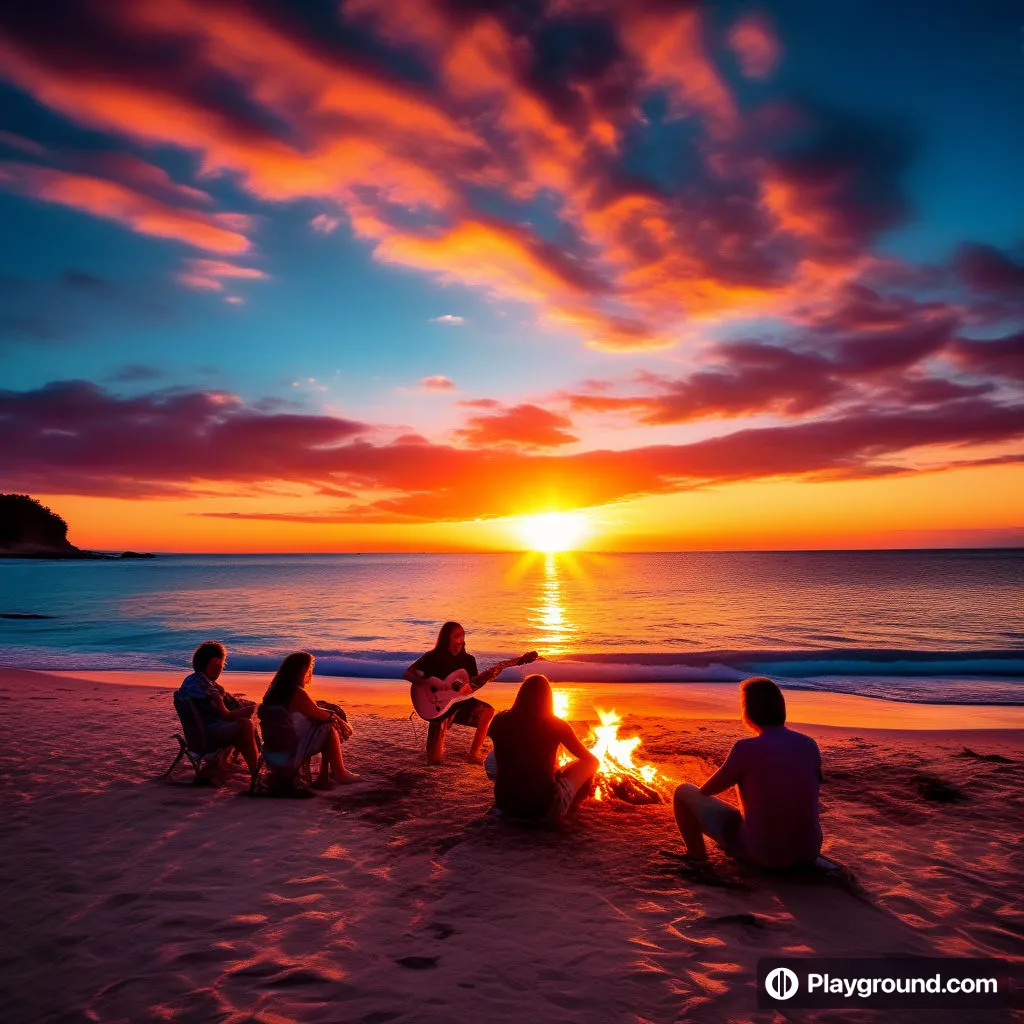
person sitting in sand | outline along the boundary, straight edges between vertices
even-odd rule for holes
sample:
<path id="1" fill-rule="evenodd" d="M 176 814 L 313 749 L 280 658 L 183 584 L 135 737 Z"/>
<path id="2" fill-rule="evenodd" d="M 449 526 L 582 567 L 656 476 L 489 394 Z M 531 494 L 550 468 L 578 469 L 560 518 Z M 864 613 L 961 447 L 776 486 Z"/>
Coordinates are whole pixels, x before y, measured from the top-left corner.
<path id="1" fill-rule="evenodd" d="M 444 680 L 459 669 L 464 670 L 472 686 L 480 676 L 475 658 L 466 651 L 464 629 L 458 622 L 448 621 L 441 628 L 434 648 L 417 659 L 404 673 L 404 678 L 412 684 L 420 684 L 431 678 Z M 477 729 L 467 758 L 472 763 L 483 764 L 483 748 L 494 713 L 492 706 L 476 697 L 470 697 L 453 704 L 443 715 L 430 721 L 427 736 L 427 763 L 433 765 L 443 761 L 447 729 L 452 723 Z"/>
<path id="2" fill-rule="evenodd" d="M 557 822 L 571 815 L 591 790 L 591 781 L 599 765 L 598 759 L 590 753 L 576 735 L 571 725 L 554 714 L 552 690 L 546 675 L 534 674 L 527 677 L 520 686 L 512 707 L 494 718 L 489 732 L 495 749 L 485 765 L 495 780 L 494 795 L 496 805 L 503 814 L 515 820 L 538 822 Z M 562 746 L 577 759 L 562 768 L 557 767 L 558 750 Z"/>
<path id="3" fill-rule="evenodd" d="M 242 701 L 230 694 L 217 682 L 225 667 L 227 655 L 226 648 L 218 642 L 208 641 L 199 645 L 192 658 L 193 673 L 185 678 L 178 690 L 178 695 L 192 701 L 198 713 L 208 740 L 212 747 L 234 746 L 242 755 L 252 775 L 256 771 L 259 755 L 252 716 L 256 705 L 250 701 Z"/>
<path id="4" fill-rule="evenodd" d="M 785 695 L 770 678 L 757 677 L 744 680 L 740 686 L 743 722 L 756 736 L 736 741 L 724 765 L 699 788 L 689 783 L 679 786 L 674 793 L 675 816 L 690 862 L 707 863 L 704 835 L 710 836 L 730 856 L 771 870 L 813 865 L 820 852 L 822 837 L 819 821 L 819 784 L 821 780 L 821 757 L 814 739 L 786 727 Z M 741 811 L 715 797 L 734 786 L 738 788 Z"/>
<path id="5" fill-rule="evenodd" d="M 314 657 L 306 652 L 296 652 L 288 655 L 282 662 L 263 698 L 262 706 L 283 707 L 290 715 L 298 740 L 295 756 L 297 765 L 317 754 L 321 754 L 321 769 L 313 788 L 331 790 L 336 782 L 345 785 L 355 782 L 361 777 L 345 768 L 340 742 L 353 736 L 353 729 L 335 706 L 322 706 L 308 695 L 307 688 L 313 676 Z"/>

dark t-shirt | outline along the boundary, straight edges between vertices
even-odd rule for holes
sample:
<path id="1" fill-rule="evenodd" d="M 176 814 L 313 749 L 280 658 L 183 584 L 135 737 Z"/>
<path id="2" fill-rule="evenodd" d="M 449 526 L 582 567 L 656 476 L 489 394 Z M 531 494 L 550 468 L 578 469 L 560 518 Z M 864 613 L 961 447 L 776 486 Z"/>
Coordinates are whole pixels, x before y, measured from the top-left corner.
<path id="1" fill-rule="evenodd" d="M 410 668 L 422 672 L 427 676 L 443 680 L 453 672 L 459 669 L 465 669 L 471 681 L 479 674 L 475 658 L 464 651 L 457 655 L 453 655 L 447 651 L 430 650 L 419 658 Z"/>
<path id="2" fill-rule="evenodd" d="M 558 718 L 525 720 L 520 716 L 508 711 L 497 714 L 490 727 L 489 734 L 493 742 L 497 771 L 495 786 L 495 802 L 502 812 L 512 817 L 527 818 L 544 818 L 551 810 L 555 796 L 555 779 L 558 749 L 572 731 L 569 724 Z"/>

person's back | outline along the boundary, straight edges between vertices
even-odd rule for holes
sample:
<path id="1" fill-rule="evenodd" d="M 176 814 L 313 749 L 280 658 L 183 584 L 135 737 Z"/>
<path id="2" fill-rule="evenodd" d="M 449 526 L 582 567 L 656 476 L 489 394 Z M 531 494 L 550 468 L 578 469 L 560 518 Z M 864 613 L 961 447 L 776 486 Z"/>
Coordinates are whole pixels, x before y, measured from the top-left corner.
<path id="1" fill-rule="evenodd" d="M 182 697 L 191 700 L 205 728 L 217 724 L 221 719 L 216 710 L 212 698 L 217 694 L 223 702 L 226 692 L 217 682 L 211 680 L 201 671 L 194 671 L 184 679 L 177 692 Z"/>
<path id="2" fill-rule="evenodd" d="M 711 836 L 728 855 L 774 870 L 812 864 L 820 853 L 822 839 L 818 807 L 821 760 L 816 742 L 810 737 L 787 728 L 785 698 L 778 686 L 766 677 L 754 677 L 741 682 L 742 718 L 755 736 L 735 742 L 724 765 L 700 787 L 685 782 L 676 789 L 673 799 L 676 820 L 690 860 L 707 861 L 704 835 Z M 738 787 L 741 811 L 716 797 L 734 786 Z"/>
<path id="3" fill-rule="evenodd" d="M 495 786 L 495 801 L 501 811 L 509 816 L 525 818 L 543 817 L 550 811 L 555 793 L 555 775 L 557 768 L 557 751 L 564 739 L 567 724 L 556 718 L 528 719 L 509 710 L 497 715 L 491 724 L 489 735 L 493 743 L 497 770 Z"/>
<path id="4" fill-rule="evenodd" d="M 598 761 L 584 746 L 569 724 L 554 715 L 552 691 L 547 677 L 533 673 L 522 682 L 512 708 L 494 717 L 490 731 L 494 747 L 495 802 L 501 812 L 513 819 L 551 822 L 570 816 L 589 791 L 589 783 L 598 766 Z M 558 750 L 563 745 L 575 760 L 558 769 Z"/>
<path id="5" fill-rule="evenodd" d="M 819 819 L 819 780 L 821 764 L 819 751 L 814 739 L 784 726 L 765 728 L 760 735 L 736 742 L 723 770 L 723 774 L 734 775 L 739 792 L 743 818 L 740 834 L 742 842 L 752 860 L 767 867 L 780 867 L 813 862 L 819 854 L 822 840 Z"/>

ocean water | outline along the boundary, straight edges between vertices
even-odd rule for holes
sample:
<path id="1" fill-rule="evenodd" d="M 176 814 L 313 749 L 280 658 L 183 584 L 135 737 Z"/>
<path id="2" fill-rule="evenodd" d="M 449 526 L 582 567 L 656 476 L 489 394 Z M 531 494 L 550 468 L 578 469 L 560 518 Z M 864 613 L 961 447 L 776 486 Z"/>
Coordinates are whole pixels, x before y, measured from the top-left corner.
<path id="1" fill-rule="evenodd" d="M 466 625 L 469 649 L 483 665 L 535 648 L 545 659 L 534 666 L 556 680 L 726 681 L 764 673 L 789 686 L 826 689 L 906 701 L 1024 704 L 1024 550 L 946 550 L 938 551 L 596 554 L 385 554 L 278 556 L 163 556 L 143 561 L 80 562 L 0 560 L 0 613 L 48 616 L 36 619 L 0 618 L 0 664 L 56 669 L 185 668 L 198 641 L 217 638 L 229 647 L 232 667 L 272 671 L 285 653 L 303 648 L 316 654 L 320 673 L 361 677 L 398 677 L 413 658 L 432 646 L 440 623 L 451 617 Z"/>

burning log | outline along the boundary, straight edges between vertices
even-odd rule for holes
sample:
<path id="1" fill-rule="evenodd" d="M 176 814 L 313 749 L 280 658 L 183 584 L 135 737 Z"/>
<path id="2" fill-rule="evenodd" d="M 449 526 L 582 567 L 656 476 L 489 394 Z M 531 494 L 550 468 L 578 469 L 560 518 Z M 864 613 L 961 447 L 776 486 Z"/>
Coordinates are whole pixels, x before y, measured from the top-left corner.
<path id="1" fill-rule="evenodd" d="M 657 790 L 632 776 L 624 775 L 604 778 L 604 786 L 609 793 L 616 798 L 632 804 L 659 804 L 664 802 L 664 797 Z"/>

